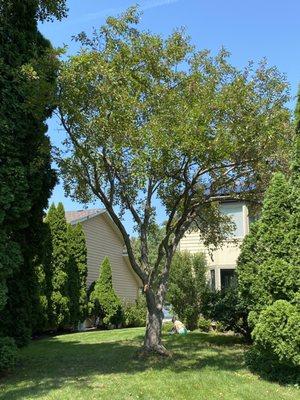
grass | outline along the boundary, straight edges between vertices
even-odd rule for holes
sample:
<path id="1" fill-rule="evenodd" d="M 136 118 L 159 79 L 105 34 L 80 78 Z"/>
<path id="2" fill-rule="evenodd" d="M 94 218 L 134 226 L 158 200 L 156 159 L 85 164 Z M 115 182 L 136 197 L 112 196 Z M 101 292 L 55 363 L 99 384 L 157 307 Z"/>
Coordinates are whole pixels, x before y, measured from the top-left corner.
<path id="1" fill-rule="evenodd" d="M 0 380 L 0 400 L 38 399 L 45 400 L 79 400 L 83 399 L 120 400 L 144 399 L 151 400 L 186 400 L 213 400 L 217 399 L 228 400 L 237 400 L 300 399 L 300 391 L 293 387 L 286 387 L 263 380 L 249 372 L 243 363 L 244 347 L 238 338 L 232 336 L 192 333 L 185 337 L 171 336 L 164 336 L 166 347 L 174 352 L 171 359 L 151 358 L 146 361 L 138 357 L 137 352 L 143 337 L 143 328 L 109 331 L 98 331 L 65 335 L 35 341 L 28 347 L 23 349 L 20 364 L 14 373 Z"/>

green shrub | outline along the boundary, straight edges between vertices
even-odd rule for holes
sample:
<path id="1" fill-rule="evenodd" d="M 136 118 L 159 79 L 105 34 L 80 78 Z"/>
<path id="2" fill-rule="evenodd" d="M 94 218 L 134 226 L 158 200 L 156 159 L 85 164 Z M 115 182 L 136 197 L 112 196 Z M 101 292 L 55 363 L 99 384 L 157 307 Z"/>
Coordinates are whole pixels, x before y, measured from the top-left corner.
<path id="1" fill-rule="evenodd" d="M 212 321 L 209 319 L 205 319 L 204 317 L 200 316 L 198 319 L 198 327 L 200 331 L 205 332 L 209 332 L 209 331 L 211 327 Z"/>
<path id="2" fill-rule="evenodd" d="M 207 286 L 206 274 L 207 268 L 204 255 L 199 253 L 193 255 L 187 252 L 184 252 L 175 254 L 171 267 L 170 272 L 169 286 L 167 298 L 168 302 L 172 305 L 172 309 L 185 324 L 189 330 L 193 330 L 197 328 L 197 323 L 201 308 L 202 298 Z"/>
<path id="3" fill-rule="evenodd" d="M 295 306 L 284 300 L 278 300 L 261 312 L 252 334 L 256 348 L 261 349 L 265 352 L 269 352 L 273 358 L 284 364 L 289 363 L 295 366 L 300 366 L 300 313 Z"/>
<path id="4" fill-rule="evenodd" d="M 210 319 L 217 321 L 217 324 L 222 325 L 223 332 L 230 330 L 243 335 L 246 339 L 250 339 L 250 331 L 247 320 L 248 313 L 243 303 L 240 299 L 236 288 L 230 288 L 221 291 L 217 291 L 208 290 L 203 297 L 203 301 L 201 311 L 204 317 Z"/>
<path id="5" fill-rule="evenodd" d="M 141 295 L 140 294 L 134 303 L 126 302 L 123 305 L 123 323 L 124 327 L 144 327 L 146 326 L 146 322 L 147 310 L 145 296 Z"/>
<path id="6" fill-rule="evenodd" d="M 15 365 L 18 359 L 18 350 L 16 345 L 13 339 L 9 337 L 1 337 L 0 340 L 0 372 L 3 372 L 12 369 Z"/>
<path id="7" fill-rule="evenodd" d="M 90 295 L 89 307 L 92 314 L 99 318 L 102 322 L 104 327 L 109 327 L 112 325 L 117 326 L 122 323 L 123 317 L 122 304 L 113 287 L 111 266 L 108 258 L 106 257 L 103 261 L 100 270 L 100 274 L 98 279 L 95 283 L 94 288 Z"/>
<path id="8" fill-rule="evenodd" d="M 273 354 L 261 348 L 257 348 L 256 346 L 252 346 L 245 354 L 245 360 L 246 364 L 251 372 L 258 374 L 263 378 L 266 379 L 279 382 L 283 384 L 296 384 L 300 385 L 300 367 L 296 367 L 288 362 L 279 362 L 277 357 Z"/>

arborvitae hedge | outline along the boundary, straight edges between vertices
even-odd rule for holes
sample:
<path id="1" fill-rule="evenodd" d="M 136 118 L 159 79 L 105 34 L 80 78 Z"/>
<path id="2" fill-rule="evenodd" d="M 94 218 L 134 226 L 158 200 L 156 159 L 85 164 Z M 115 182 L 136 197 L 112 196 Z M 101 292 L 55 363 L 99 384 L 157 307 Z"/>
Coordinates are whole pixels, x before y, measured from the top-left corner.
<path id="1" fill-rule="evenodd" d="M 87 277 L 87 251 L 84 232 L 80 223 L 74 226 L 68 224 L 68 243 L 69 261 L 68 280 L 70 304 L 70 321 L 75 327 L 80 322 L 84 321 L 87 315 L 87 285 L 86 281 Z"/>
<path id="2" fill-rule="evenodd" d="M 112 278 L 112 272 L 110 263 L 108 258 L 106 257 L 103 261 L 100 268 L 100 274 L 98 279 L 95 283 L 94 288 L 90 296 L 90 302 L 92 305 L 92 312 L 95 316 L 100 318 L 102 320 L 105 327 L 109 327 L 111 325 L 117 326 L 122 323 L 123 318 L 122 307 L 121 301 L 115 292 L 113 287 Z"/>
<path id="3" fill-rule="evenodd" d="M 299 288 L 300 264 L 296 262 L 295 254 L 299 251 L 295 246 L 293 229 L 292 225 L 294 205 L 292 203 L 292 187 L 282 174 L 278 173 L 274 176 L 266 193 L 263 205 L 260 219 L 251 226 L 250 234 L 245 239 L 242 245 L 237 270 L 240 296 L 247 305 L 249 312 L 252 312 L 251 321 L 254 322 L 261 310 L 275 301 L 280 299 L 291 300 L 295 293 Z"/>
<path id="4" fill-rule="evenodd" d="M 255 344 L 248 357 L 248 361 L 251 367 L 274 378 L 284 381 L 293 380 L 296 375 L 296 370 L 300 372 L 300 359 L 296 354 L 300 352 L 300 311 L 299 307 L 300 275 L 300 188 L 299 166 L 300 164 L 299 139 L 296 135 L 293 161 L 291 167 L 291 177 L 287 180 L 283 174 L 275 174 L 266 193 L 260 218 L 252 227 L 242 246 L 237 268 L 239 288 L 239 294 L 249 313 L 248 319 Z"/>
<path id="5" fill-rule="evenodd" d="M 62 328 L 70 323 L 70 302 L 68 294 L 69 287 L 68 280 L 69 261 L 68 252 L 68 247 L 67 224 L 65 217 L 65 212 L 62 203 L 59 203 L 57 208 L 52 204 L 47 215 L 46 222 L 48 224 L 51 235 L 50 237 L 52 250 L 50 267 L 47 267 L 51 274 L 51 291 L 50 302 L 51 306 L 50 313 L 50 325 L 54 328 Z"/>
<path id="6" fill-rule="evenodd" d="M 36 270 L 39 264 L 43 211 L 47 206 L 48 199 L 55 182 L 54 172 L 51 168 L 49 139 L 46 135 L 47 127 L 45 122 L 50 116 L 53 109 L 55 93 L 55 80 L 58 63 L 50 44 L 40 33 L 37 28 L 39 1 L 0 0 L 0 114 L 0 130 L 1 134 L 0 149 L 0 288 L 1 316 L 0 333 L 15 337 L 19 345 L 26 344 L 38 317 L 40 308 Z"/>

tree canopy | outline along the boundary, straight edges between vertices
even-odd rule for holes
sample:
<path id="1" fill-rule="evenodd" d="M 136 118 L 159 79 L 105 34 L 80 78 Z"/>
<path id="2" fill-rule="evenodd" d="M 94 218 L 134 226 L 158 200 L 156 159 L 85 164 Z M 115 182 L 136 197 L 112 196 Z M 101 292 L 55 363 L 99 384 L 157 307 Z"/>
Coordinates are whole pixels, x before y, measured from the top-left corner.
<path id="1" fill-rule="evenodd" d="M 255 202 L 260 199 L 273 170 L 285 168 L 291 136 L 290 112 L 285 106 L 288 99 L 288 84 L 275 67 L 269 67 L 263 60 L 256 69 L 251 62 L 243 71 L 230 65 L 228 52 L 223 49 L 214 57 L 208 50 L 199 51 L 194 48 L 183 30 L 177 30 L 166 39 L 138 29 L 139 14 L 135 8 L 130 8 L 119 18 L 108 18 L 106 23 L 89 38 L 84 32 L 77 36 L 82 50 L 62 64 L 59 80 L 60 92 L 60 117 L 68 136 L 65 142 L 65 152 L 58 157 L 67 193 L 82 203 L 99 199 L 104 205 L 123 236 L 132 267 L 144 284 L 148 306 L 160 321 L 162 305 L 165 296 L 171 261 L 180 239 L 188 229 L 198 229 L 205 243 L 219 245 L 229 227 L 228 220 L 220 214 L 217 202 L 220 194 Z M 165 232 L 158 246 L 154 264 L 149 261 L 148 238 L 157 216 L 155 205 L 158 201 L 166 216 Z M 140 242 L 140 258 L 136 257 L 122 218 L 126 211 L 132 216 Z"/>

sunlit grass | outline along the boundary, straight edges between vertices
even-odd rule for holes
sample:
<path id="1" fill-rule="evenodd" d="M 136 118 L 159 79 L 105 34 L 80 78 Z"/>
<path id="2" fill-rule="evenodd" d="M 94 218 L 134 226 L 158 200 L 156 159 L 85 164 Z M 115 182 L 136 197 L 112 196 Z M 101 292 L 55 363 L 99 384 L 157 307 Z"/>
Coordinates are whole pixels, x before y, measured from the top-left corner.
<path id="1" fill-rule="evenodd" d="M 0 380 L 0 398 L 4 400 L 39 399 L 56 400 L 107 399 L 111 400 L 136 399 L 163 400 L 167 399 L 178 400 L 184 399 L 261 400 L 300 399 L 300 391 L 292 387 L 285 387 L 263 380 L 249 372 L 243 361 L 244 346 L 238 337 L 206 334 L 194 332 L 185 337 L 169 336 L 164 337 L 166 347 L 173 352 L 173 358 L 162 358 L 152 357 L 146 361 L 138 356 L 138 350 L 142 340 L 143 328 L 110 331 L 99 331 L 64 335 L 35 341 L 28 347 L 23 349 L 21 362 L 16 371 L 9 376 Z"/>

